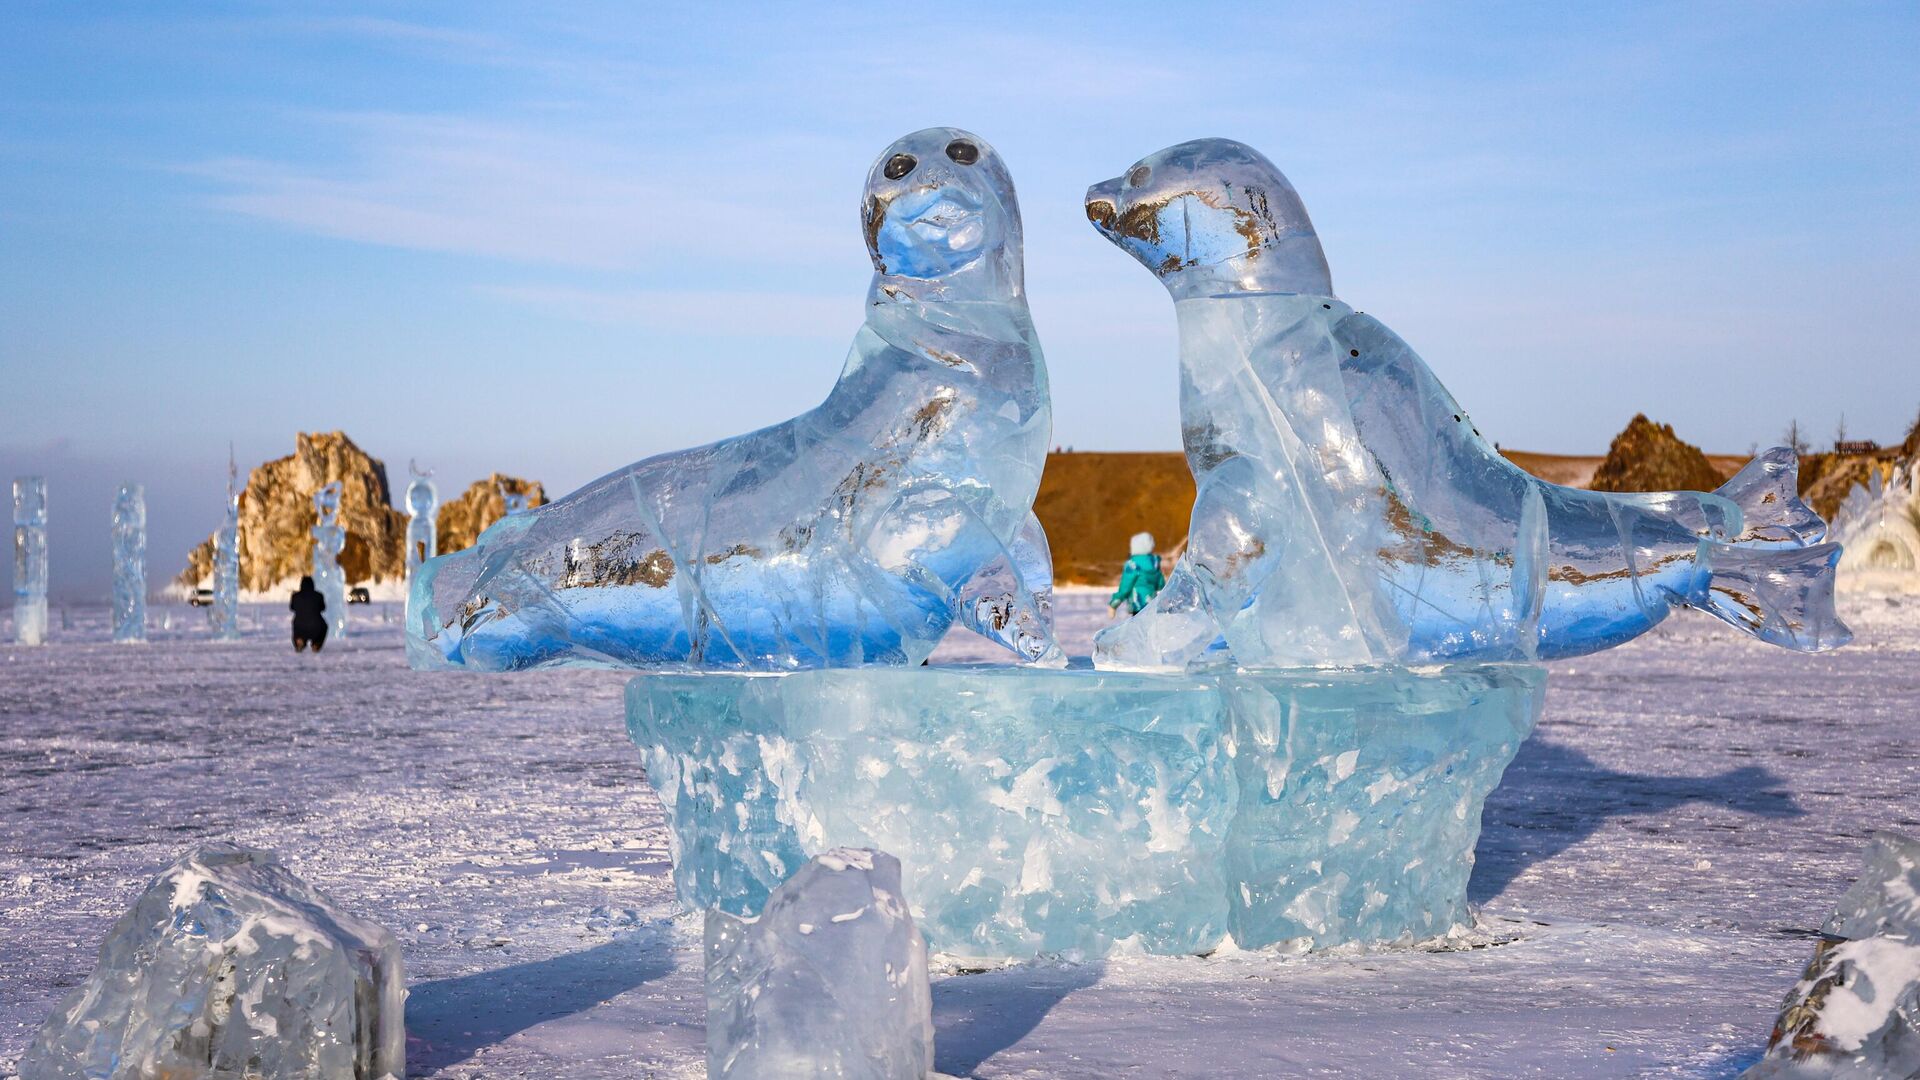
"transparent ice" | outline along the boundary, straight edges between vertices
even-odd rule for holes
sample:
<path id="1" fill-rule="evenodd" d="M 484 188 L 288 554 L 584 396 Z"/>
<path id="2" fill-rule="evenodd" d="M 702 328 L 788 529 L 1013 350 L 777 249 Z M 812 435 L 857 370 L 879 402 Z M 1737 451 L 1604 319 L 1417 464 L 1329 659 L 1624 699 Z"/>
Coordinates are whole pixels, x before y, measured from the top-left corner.
<path id="1" fill-rule="evenodd" d="M 311 531 L 314 541 L 312 560 L 312 573 L 315 587 L 325 599 L 325 614 L 329 624 L 329 633 L 336 638 L 344 635 L 346 624 L 346 583 L 338 559 L 345 546 L 346 530 L 338 521 L 343 486 L 337 480 L 324 485 L 312 496 L 318 522 Z"/>
<path id="2" fill-rule="evenodd" d="M 866 849 L 835 849 L 816 856 L 772 892 L 757 919 L 745 919 L 710 909 L 705 928 L 708 1077 L 717 1080 L 916 1080 L 931 1075 L 934 1037 L 926 949 L 903 898 L 900 863 L 888 854 Z"/>
<path id="3" fill-rule="evenodd" d="M 240 577 L 239 522 L 238 511 L 241 492 L 237 486 L 237 467 L 230 453 L 229 472 L 225 506 L 225 522 L 216 534 L 213 576 L 213 600 L 209 613 L 214 639 L 224 641 L 239 641 L 241 636 L 239 617 Z"/>
<path id="4" fill-rule="evenodd" d="M 48 629 L 47 585 L 48 581 L 47 514 L 47 491 L 45 477 L 24 475 L 13 480 L 14 561 L 13 580 L 14 587 L 13 616 L 16 643 L 25 646 L 41 645 L 46 641 Z"/>
<path id="5" fill-rule="evenodd" d="M 1753 1078 L 1859 1078 L 1863 1080 L 1909 1080 L 1920 1077 L 1920 843 L 1897 833 L 1876 833 L 1866 850 L 1864 871 L 1823 927 L 1822 936 L 1802 977 L 1785 998 L 1765 1059 L 1742 1076 Z"/>
<path id="6" fill-rule="evenodd" d="M 1183 439 L 1198 490 L 1187 548 L 1164 592 L 1142 614 L 1099 635 L 1095 662 L 1103 667 L 1172 668 L 1224 653 L 1243 665 L 1276 666 L 1572 657 L 1620 644 L 1661 622 L 1674 606 L 1699 607 L 1770 643 L 1807 651 L 1835 647 L 1850 638 L 1831 607 L 1838 544 L 1821 543 L 1825 524 L 1795 496 L 1796 458 L 1787 450 L 1768 451 L 1715 493 L 1604 494 L 1547 484 L 1510 465 L 1484 438 L 1418 356 L 1385 326 L 1334 298 L 1326 262 L 1302 202 L 1280 171 L 1250 147 L 1213 138 L 1164 149 L 1087 192 L 1087 214 L 1103 235 L 1151 269 L 1173 295 L 1180 334 Z"/>
<path id="7" fill-rule="evenodd" d="M 616 471 L 549 505 L 495 522 L 471 549 L 429 561 L 410 585 L 408 654 L 414 666 L 502 670 L 574 664 L 764 670 L 920 662 L 958 618 L 1030 662 L 1064 663 L 1048 623 L 1052 569 L 1043 534 L 1030 513 L 1051 434 L 1047 378 L 1023 293 L 1020 218 L 1011 181 L 994 150 L 967 132 L 938 127 L 907 136 L 883 151 L 868 177 L 861 211 L 875 271 L 862 325 L 836 384 L 821 406 L 785 423 L 694 449 L 663 454 Z"/>
<path id="8" fill-rule="evenodd" d="M 529 509 L 531 497 L 527 494 L 510 491 L 501 486 L 500 493 L 502 497 L 505 516 L 522 513 Z"/>
<path id="9" fill-rule="evenodd" d="M 1855 485 L 1843 502 L 1833 524 L 1833 537 L 1845 547 L 1839 566 L 1842 587 L 1914 590 L 1920 587 L 1920 463 L 1910 463 L 1892 470 L 1884 480 L 1880 469 L 1874 468 L 1866 485 Z"/>
<path id="10" fill-rule="evenodd" d="M 431 479 L 431 472 L 422 473 L 415 467 L 411 467 L 412 478 L 406 491 L 405 498 L 409 516 L 406 540 L 405 572 L 408 580 L 412 580 L 422 562 L 435 556 L 437 549 L 437 490 Z"/>
<path id="11" fill-rule="evenodd" d="M 404 979 L 399 945 L 384 929 L 341 911 L 331 899 L 293 875 L 270 853 L 218 842 L 180 860 L 159 876 L 109 931 L 95 970 L 48 1018 L 19 1066 L 21 1080 L 92 1080 L 107 1077 L 144 1077 L 374 1080 L 405 1076 Z"/>
<path id="12" fill-rule="evenodd" d="M 113 639 L 117 642 L 142 642 L 146 640 L 146 513 L 143 485 L 129 482 L 121 485 L 116 494 L 112 514 L 113 587 L 112 598 Z"/>
<path id="13" fill-rule="evenodd" d="M 1531 665 L 1497 664 L 1438 668 L 1164 674 L 1023 668 L 872 668 L 761 675 L 651 673 L 629 681 L 627 726 L 669 817 L 676 887 L 686 905 L 752 915 L 809 856 L 841 846 L 878 848 L 898 856 L 916 922 L 936 952 L 989 961 L 1056 953 L 1102 956 L 1123 942 L 1155 954 L 1205 953 L 1229 936 L 1244 947 L 1418 940 L 1445 934 L 1467 919 L 1466 891 L 1484 801 L 1536 720 L 1545 673 Z"/>

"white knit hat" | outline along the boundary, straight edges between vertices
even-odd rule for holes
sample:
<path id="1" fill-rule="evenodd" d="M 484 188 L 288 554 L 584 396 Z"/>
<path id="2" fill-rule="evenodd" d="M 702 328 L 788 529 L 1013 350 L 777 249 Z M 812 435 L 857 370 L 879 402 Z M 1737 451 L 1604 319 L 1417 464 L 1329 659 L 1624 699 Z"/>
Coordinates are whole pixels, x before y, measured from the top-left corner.
<path id="1" fill-rule="evenodd" d="M 1156 546 L 1154 538 L 1150 533 L 1142 532 L 1132 536 L 1130 542 L 1130 554 L 1135 555 L 1152 554 Z"/>

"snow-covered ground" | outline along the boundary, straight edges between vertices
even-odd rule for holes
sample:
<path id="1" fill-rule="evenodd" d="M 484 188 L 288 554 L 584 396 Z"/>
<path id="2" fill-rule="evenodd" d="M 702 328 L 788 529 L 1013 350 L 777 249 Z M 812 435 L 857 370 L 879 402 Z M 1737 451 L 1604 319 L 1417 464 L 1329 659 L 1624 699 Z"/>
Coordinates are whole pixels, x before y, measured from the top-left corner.
<path id="1" fill-rule="evenodd" d="M 1262 953 L 1044 964 L 939 978 L 934 991 L 940 1071 L 980 1077 L 1322 1076 L 1415 1077 L 1731 1076 L 1758 1056 L 1778 1003 L 1810 953 L 1809 937 L 1849 881 L 1869 829 L 1920 831 L 1920 597 L 1849 597 L 1844 606 L 1860 640 L 1834 655 L 1803 657 L 1747 642 L 1703 616 L 1682 614 L 1651 636 L 1611 653 L 1555 665 L 1546 718 L 1490 801 L 1471 890 L 1483 922 L 1449 950 L 1296 957 Z M 315 657 L 285 647 L 284 612 L 264 606 L 241 644 L 209 643 L 202 611 L 157 606 L 152 645 L 108 645 L 104 608 L 55 613 L 52 646 L 0 649 L 0 1074 L 6 1074 L 54 1003 L 91 969 L 99 941 L 148 879 L 191 845 L 223 837 L 277 850 L 298 873 L 401 937 L 409 971 L 410 1075 L 440 1077 L 697 1077 L 703 1074 L 703 1007 L 695 921 L 675 916 L 661 813 L 623 731 L 618 672 L 565 672 L 506 677 L 412 674 L 405 667 L 395 607 L 356 608 L 354 635 Z M 1062 595 L 1064 636 L 1082 654 L 1105 609 L 1096 593 Z"/>

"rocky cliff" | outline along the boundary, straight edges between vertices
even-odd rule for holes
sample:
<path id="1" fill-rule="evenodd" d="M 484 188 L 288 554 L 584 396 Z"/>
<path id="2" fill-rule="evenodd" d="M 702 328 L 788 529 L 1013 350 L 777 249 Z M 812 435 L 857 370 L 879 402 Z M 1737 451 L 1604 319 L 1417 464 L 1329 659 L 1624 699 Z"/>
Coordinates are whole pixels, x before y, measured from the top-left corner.
<path id="1" fill-rule="evenodd" d="M 256 466 L 249 474 L 239 509 L 242 589 L 260 592 L 310 571 L 312 554 L 311 530 L 318 520 L 311 501 L 317 489 L 335 480 L 342 484 L 341 522 L 347 529 L 346 543 L 340 559 L 346 580 L 352 585 L 402 578 L 406 516 L 393 508 L 384 463 L 367 455 L 342 432 L 328 433 L 297 433 L 295 454 Z M 190 553 L 188 566 L 176 580 L 189 588 L 206 583 L 211 577 L 214 540 L 210 537 Z"/>
<path id="2" fill-rule="evenodd" d="M 541 482 L 494 473 L 470 486 L 460 497 L 440 505 L 436 519 L 439 554 L 446 554 L 470 547 L 480 533 L 505 514 L 504 492 L 527 496 L 529 508 L 541 506 L 547 502 Z"/>
<path id="3" fill-rule="evenodd" d="M 1657 423 L 1638 413 L 1611 444 L 1606 458 L 1595 471 L 1588 486 L 1597 491 L 1623 492 L 1673 491 L 1677 490 L 1712 491 L 1727 479 L 1700 449 L 1679 439 L 1670 425 Z"/>

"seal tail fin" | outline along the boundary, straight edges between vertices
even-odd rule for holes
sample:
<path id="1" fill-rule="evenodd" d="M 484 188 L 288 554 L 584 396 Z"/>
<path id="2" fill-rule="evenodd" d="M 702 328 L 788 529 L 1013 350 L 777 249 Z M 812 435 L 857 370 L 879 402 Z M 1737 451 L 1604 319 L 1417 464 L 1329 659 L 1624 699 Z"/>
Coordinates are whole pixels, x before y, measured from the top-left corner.
<path id="1" fill-rule="evenodd" d="M 1797 494 L 1798 457 L 1791 448 L 1775 447 L 1755 457 L 1734 476 L 1713 493 L 1736 503 L 1743 513 L 1745 525 L 1740 541 L 1789 543 L 1804 546 L 1818 543 L 1826 536 L 1827 524 Z"/>
<path id="2" fill-rule="evenodd" d="M 1853 635 L 1836 614 L 1834 596 L 1836 565 L 1842 549 L 1838 543 L 1820 543 L 1797 548 L 1766 544 L 1730 544 L 1702 540 L 1697 565 L 1703 583 L 1689 603 L 1764 641 L 1802 652 L 1826 651 L 1848 643 Z"/>

